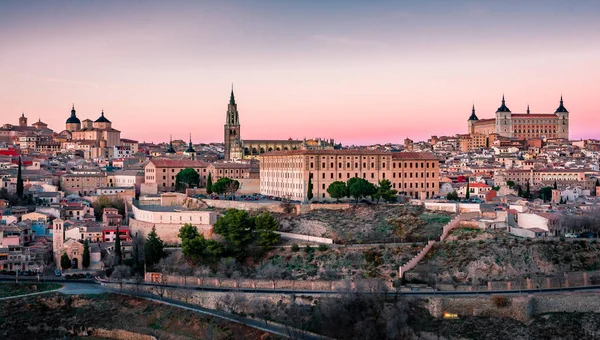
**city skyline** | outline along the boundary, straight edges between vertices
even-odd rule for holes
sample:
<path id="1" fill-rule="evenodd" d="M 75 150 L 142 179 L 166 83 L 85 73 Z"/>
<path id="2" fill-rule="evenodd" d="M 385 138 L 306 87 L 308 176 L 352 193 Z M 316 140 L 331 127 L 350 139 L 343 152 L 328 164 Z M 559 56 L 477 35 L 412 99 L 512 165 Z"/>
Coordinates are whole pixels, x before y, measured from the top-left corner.
<path id="1" fill-rule="evenodd" d="M 266 1 L 207 4 L 177 2 L 168 5 L 153 1 L 145 5 L 104 2 L 100 4 L 63 1 L 51 4 L 4 2 L 0 14 L 0 42 L 9 47 L 0 52 L 0 71 L 4 72 L 0 90 L 4 94 L 0 109 L 6 122 L 16 124 L 22 110 L 32 123 L 40 118 L 57 132 L 62 131 L 73 101 L 79 118 L 97 119 L 102 109 L 127 138 L 158 142 L 168 141 L 169 135 L 186 141 L 191 131 L 195 143 L 222 142 L 230 83 L 234 81 L 244 139 L 331 138 L 346 144 L 400 143 L 406 137 L 421 141 L 433 135 L 467 133 L 465 127 L 473 102 L 480 118 L 492 118 L 503 93 L 512 112 L 525 112 L 529 104 L 533 113 L 553 113 L 562 94 L 571 115 L 571 139 L 594 138 L 598 105 L 595 100 L 600 72 L 592 67 L 600 49 L 600 26 L 593 19 L 600 11 L 600 5 L 589 0 L 572 4 L 554 0 L 541 10 L 534 2 L 478 3 L 461 1 L 449 6 L 439 1 L 435 10 L 412 1 L 399 4 L 383 1 L 372 7 L 356 2 L 312 2 L 311 6 Z M 502 24 L 502 18 L 510 19 L 511 25 Z"/>

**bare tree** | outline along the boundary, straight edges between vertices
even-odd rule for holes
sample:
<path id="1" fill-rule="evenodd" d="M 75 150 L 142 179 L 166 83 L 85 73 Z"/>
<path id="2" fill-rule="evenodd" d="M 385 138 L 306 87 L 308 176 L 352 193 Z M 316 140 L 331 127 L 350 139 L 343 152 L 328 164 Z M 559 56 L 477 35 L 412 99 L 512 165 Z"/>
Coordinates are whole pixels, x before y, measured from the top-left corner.
<path id="1" fill-rule="evenodd" d="M 282 209 L 284 213 L 289 214 L 294 212 L 295 210 L 295 206 L 292 202 L 291 197 L 290 195 L 283 195 L 282 199 L 281 200 L 280 206 Z"/>
<path id="2" fill-rule="evenodd" d="M 233 293 L 228 293 L 224 295 L 221 299 L 219 299 L 216 306 L 218 310 L 226 311 L 227 313 L 238 314 L 247 310 L 247 300 L 245 296 L 241 293 L 235 292 L 231 292 Z"/>
<path id="3" fill-rule="evenodd" d="M 118 281 L 120 286 L 120 290 L 122 293 L 123 289 L 123 280 L 131 277 L 131 269 L 129 266 L 123 265 L 119 265 L 114 267 L 112 272 L 110 278 Z"/>
<path id="4" fill-rule="evenodd" d="M 256 274 L 257 278 L 271 280 L 273 288 L 273 290 L 276 286 L 276 280 L 281 279 L 285 270 L 279 266 L 271 263 L 268 263 L 260 268 Z"/>

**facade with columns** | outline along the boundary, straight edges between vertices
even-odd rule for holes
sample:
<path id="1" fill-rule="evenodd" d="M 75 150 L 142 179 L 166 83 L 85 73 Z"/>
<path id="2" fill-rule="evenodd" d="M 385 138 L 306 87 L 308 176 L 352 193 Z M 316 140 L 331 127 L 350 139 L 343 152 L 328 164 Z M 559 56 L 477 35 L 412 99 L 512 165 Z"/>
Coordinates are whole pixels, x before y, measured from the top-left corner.
<path id="1" fill-rule="evenodd" d="M 530 113 L 529 105 L 525 113 L 513 113 L 507 106 L 503 95 L 501 106 L 497 110 L 495 114 L 495 118 L 485 119 L 479 119 L 475 112 L 475 107 L 473 106 L 471 115 L 468 120 L 468 129 L 470 137 L 485 136 L 495 135 L 500 137 L 522 139 L 546 138 L 547 139 L 569 139 L 569 111 L 564 107 L 562 95 L 558 107 L 554 113 Z"/>
<path id="2" fill-rule="evenodd" d="M 310 140 L 296 140 L 291 138 L 283 140 L 241 140 L 241 126 L 239 118 L 239 114 L 232 87 L 226 115 L 226 122 L 224 126 L 224 157 L 226 161 L 232 160 L 251 159 L 255 159 L 266 152 L 275 151 L 302 150 L 323 150 L 334 149 L 334 139 L 329 140 L 318 138 Z"/>

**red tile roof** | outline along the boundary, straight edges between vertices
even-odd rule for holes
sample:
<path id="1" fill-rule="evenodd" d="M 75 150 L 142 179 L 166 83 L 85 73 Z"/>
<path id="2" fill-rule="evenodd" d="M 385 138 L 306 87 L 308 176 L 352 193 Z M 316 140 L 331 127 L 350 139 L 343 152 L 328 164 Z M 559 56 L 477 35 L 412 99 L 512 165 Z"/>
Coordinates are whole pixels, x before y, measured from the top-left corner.
<path id="1" fill-rule="evenodd" d="M 397 159 L 404 160 L 404 159 L 411 160 L 440 160 L 433 153 L 429 152 L 392 152 L 392 157 L 393 159 Z"/>
<path id="2" fill-rule="evenodd" d="M 512 114 L 511 117 L 522 118 L 536 119 L 539 118 L 558 118 L 557 115 L 553 114 Z"/>
<path id="3" fill-rule="evenodd" d="M 157 167 L 180 168 L 203 168 L 208 166 L 208 163 L 200 160 L 181 160 L 161 158 L 158 158 L 150 160 L 149 165 L 150 163 Z"/>

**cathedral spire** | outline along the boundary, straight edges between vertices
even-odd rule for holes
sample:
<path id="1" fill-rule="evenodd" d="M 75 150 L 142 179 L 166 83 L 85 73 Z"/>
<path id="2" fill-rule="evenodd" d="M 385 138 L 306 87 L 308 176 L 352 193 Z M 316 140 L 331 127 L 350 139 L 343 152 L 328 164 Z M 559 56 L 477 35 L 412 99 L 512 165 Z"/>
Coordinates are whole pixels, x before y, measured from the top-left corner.
<path id="1" fill-rule="evenodd" d="M 172 139 L 172 135 L 170 135 L 170 138 L 169 147 L 167 151 L 167 153 L 176 153 L 176 152 L 173 147 Z"/>
<path id="2" fill-rule="evenodd" d="M 192 153 L 196 151 L 193 148 L 191 136 L 191 132 L 190 135 L 190 136 L 188 148 L 186 151 L 188 153 Z"/>
<path id="3" fill-rule="evenodd" d="M 231 105 L 235 105 L 236 104 L 235 101 L 233 86 L 233 82 L 232 84 L 230 98 L 229 104 Z"/>
<path id="4" fill-rule="evenodd" d="M 527 110 L 527 114 L 530 114 L 530 107 L 528 103 Z"/>

